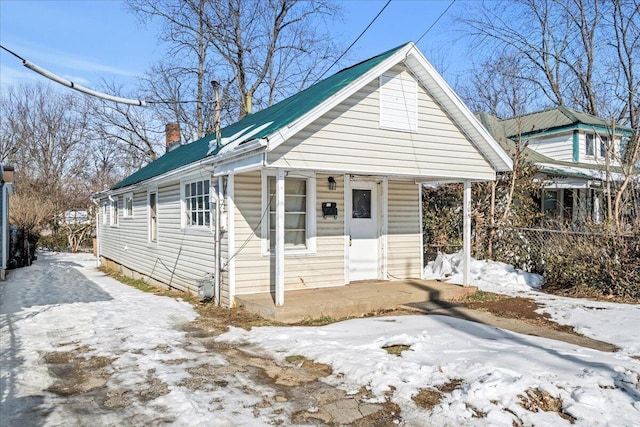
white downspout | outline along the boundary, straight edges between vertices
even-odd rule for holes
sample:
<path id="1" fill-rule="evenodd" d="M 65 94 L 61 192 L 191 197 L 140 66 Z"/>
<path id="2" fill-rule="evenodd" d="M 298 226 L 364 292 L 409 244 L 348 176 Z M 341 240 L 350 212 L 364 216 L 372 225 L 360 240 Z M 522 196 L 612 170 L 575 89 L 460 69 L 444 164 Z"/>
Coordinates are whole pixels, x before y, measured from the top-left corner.
<path id="1" fill-rule="evenodd" d="M 285 174 L 284 169 L 278 167 L 276 181 L 276 231 L 275 254 L 275 264 L 276 268 L 275 275 L 275 302 L 276 306 L 280 306 L 284 305 L 284 264 L 285 260 L 284 253 L 284 246 L 285 242 L 284 238 L 285 216 Z"/>
<path id="2" fill-rule="evenodd" d="M 220 215 L 221 208 L 220 204 L 223 199 L 223 176 L 218 176 L 218 190 L 216 196 L 217 198 L 215 216 L 215 231 L 214 229 L 215 237 L 215 278 L 214 276 L 215 296 L 217 299 L 216 305 L 221 305 L 221 263 L 221 249 L 220 234 L 221 226 L 220 228 L 221 213 Z"/>
<path id="3" fill-rule="evenodd" d="M 468 179 L 464 181 L 463 206 L 463 286 L 467 286 L 470 285 L 470 268 L 471 258 L 470 254 L 471 232 L 471 183 Z"/>

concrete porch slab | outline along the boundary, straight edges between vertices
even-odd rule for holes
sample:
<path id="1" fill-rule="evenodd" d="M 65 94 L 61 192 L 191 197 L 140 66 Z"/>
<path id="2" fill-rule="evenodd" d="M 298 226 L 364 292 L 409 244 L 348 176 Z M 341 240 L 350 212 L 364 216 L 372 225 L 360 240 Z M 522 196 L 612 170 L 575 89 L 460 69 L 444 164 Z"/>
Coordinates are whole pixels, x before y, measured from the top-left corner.
<path id="1" fill-rule="evenodd" d="M 443 282 L 413 279 L 396 281 L 372 281 L 358 282 L 338 287 L 285 291 L 284 305 L 280 307 L 275 306 L 273 294 L 269 293 L 238 295 L 234 298 L 237 305 L 268 319 L 286 323 L 294 323 L 307 319 L 315 319 L 326 316 L 336 319 L 347 317 L 356 317 L 371 312 L 388 309 L 394 309 L 400 305 L 411 303 L 444 300 L 454 300 L 476 292 L 477 287 L 464 287 Z"/>

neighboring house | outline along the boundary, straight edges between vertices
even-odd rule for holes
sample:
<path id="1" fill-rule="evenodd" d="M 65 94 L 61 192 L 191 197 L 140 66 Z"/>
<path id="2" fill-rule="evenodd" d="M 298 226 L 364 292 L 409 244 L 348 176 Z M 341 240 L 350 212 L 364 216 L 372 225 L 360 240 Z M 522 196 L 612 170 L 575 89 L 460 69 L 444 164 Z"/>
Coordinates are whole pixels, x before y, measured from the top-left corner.
<path id="1" fill-rule="evenodd" d="M 540 202 L 541 211 L 551 217 L 560 218 L 579 224 L 589 219 L 599 224 L 604 218 L 604 191 L 606 184 L 608 165 L 611 182 L 624 180 L 619 160 L 624 157 L 624 150 L 632 131 L 629 127 L 615 126 L 603 119 L 564 107 L 557 107 L 504 120 L 486 113 L 478 113 L 478 118 L 494 137 L 507 150 L 513 149 L 513 142 L 528 142 L 528 147 L 524 153 L 526 158 L 538 168 L 539 174 L 538 178 L 542 181 L 544 190 L 541 195 Z"/>
<path id="2" fill-rule="evenodd" d="M 13 192 L 13 167 L 0 165 L 0 250 L 0 280 L 4 280 L 7 267 L 7 262 L 9 259 L 9 241 L 10 237 L 9 232 L 9 197 Z"/>
<path id="3" fill-rule="evenodd" d="M 218 143 L 214 134 L 173 149 L 95 198 L 101 206 L 98 222 L 99 255 L 102 262 L 131 274 L 184 290 L 197 291 L 197 280 L 211 276 L 215 282 L 215 296 L 224 306 L 233 306 L 236 294 L 273 293 L 276 306 L 284 304 L 284 291 L 339 286 L 355 281 L 420 278 L 423 271 L 421 209 L 421 184 L 427 182 L 464 182 L 466 191 L 465 253 L 469 255 L 470 217 L 470 181 L 493 181 L 498 171 L 511 170 L 511 159 L 411 42 L 341 71 L 295 95 L 223 129 Z M 175 140 L 173 126 L 167 125 L 167 146 Z"/>

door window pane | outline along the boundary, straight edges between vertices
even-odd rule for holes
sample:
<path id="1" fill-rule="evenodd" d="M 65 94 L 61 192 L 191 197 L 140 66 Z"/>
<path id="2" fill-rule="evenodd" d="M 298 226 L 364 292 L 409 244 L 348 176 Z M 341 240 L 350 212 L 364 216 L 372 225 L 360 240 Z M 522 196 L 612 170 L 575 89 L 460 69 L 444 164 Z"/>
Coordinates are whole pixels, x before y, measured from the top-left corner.
<path id="1" fill-rule="evenodd" d="M 371 218 L 371 190 L 352 189 L 352 218 L 366 219 Z"/>

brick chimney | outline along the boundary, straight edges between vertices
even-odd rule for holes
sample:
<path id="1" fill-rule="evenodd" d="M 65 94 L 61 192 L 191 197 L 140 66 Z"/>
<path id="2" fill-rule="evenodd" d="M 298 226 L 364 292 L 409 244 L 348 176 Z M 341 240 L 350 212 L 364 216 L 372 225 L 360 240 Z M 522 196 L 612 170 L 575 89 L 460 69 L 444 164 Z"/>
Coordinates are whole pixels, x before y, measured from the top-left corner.
<path id="1" fill-rule="evenodd" d="M 180 127 L 178 123 L 169 123 L 165 125 L 166 145 L 166 152 L 168 152 L 179 146 L 181 142 L 181 138 Z"/>

